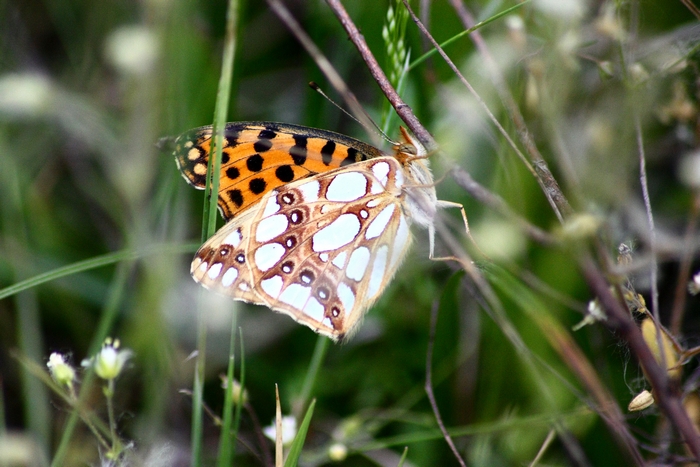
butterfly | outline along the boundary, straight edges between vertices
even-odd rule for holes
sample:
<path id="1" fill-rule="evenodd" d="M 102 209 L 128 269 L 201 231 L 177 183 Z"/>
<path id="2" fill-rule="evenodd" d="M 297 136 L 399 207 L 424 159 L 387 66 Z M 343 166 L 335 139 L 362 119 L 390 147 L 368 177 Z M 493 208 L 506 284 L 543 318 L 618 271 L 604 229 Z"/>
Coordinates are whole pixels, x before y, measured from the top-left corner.
<path id="1" fill-rule="evenodd" d="M 438 207 L 454 204 L 437 200 L 433 179 L 423 146 L 401 127 L 402 142 L 395 144 L 393 155 L 360 141 L 334 132 L 289 124 L 269 122 L 236 122 L 225 124 L 218 205 L 226 224 L 200 247 L 191 264 L 191 273 L 195 281 L 207 288 L 245 302 L 263 305 L 288 316 L 335 341 L 346 339 L 356 331 L 365 313 L 388 286 L 411 244 L 410 224 L 415 223 L 428 228 L 430 255 L 432 259 L 435 231 L 433 220 Z M 176 162 L 184 178 L 195 188 L 204 189 L 211 146 L 212 126 L 204 126 L 186 132 L 175 140 Z"/>

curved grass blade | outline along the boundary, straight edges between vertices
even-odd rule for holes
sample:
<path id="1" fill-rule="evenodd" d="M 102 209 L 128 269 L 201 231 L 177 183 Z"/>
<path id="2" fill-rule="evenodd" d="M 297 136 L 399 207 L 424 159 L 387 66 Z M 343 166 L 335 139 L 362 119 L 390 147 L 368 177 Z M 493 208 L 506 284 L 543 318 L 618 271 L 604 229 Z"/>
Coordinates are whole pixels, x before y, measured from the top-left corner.
<path id="1" fill-rule="evenodd" d="M 315 406 L 316 400 L 314 399 L 311 403 L 292 443 L 291 447 L 283 467 L 296 467 L 298 463 L 306 437 Z"/>
<path id="2" fill-rule="evenodd" d="M 199 245 L 195 244 L 163 244 L 143 249 L 135 250 L 127 249 L 98 256 L 54 269 L 16 283 L 10 286 L 0 290 L 0 299 L 3 299 L 23 291 L 54 280 L 89 270 L 124 261 L 139 259 L 150 255 L 163 254 L 177 254 L 196 251 Z"/>
<path id="3" fill-rule="evenodd" d="M 236 44 L 239 5 L 238 0 L 229 0 L 226 21 L 226 31 L 221 73 L 215 108 L 212 137 L 214 148 L 209 159 L 208 174 L 205 193 L 202 234 L 202 241 L 206 240 L 214 233 L 216 225 L 216 207 L 218 199 L 220 166 L 222 154 L 223 132 L 227 116 L 229 104 Z M 191 465 L 198 466 L 202 464 L 203 432 L 202 420 L 203 404 L 203 387 L 205 375 L 206 337 L 206 325 L 203 318 L 203 310 L 198 306 L 199 315 L 197 327 L 197 340 L 198 358 L 196 364 L 193 385 L 193 402 L 191 444 L 192 446 Z"/>

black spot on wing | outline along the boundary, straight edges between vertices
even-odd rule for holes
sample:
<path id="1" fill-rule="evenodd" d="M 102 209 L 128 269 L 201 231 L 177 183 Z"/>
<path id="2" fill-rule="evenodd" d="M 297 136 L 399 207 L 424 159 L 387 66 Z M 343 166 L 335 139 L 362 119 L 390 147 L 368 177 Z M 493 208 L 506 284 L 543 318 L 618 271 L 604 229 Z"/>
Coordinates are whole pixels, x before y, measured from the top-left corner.
<path id="1" fill-rule="evenodd" d="M 296 165 L 302 165 L 306 162 L 307 156 L 307 147 L 308 139 L 306 136 L 298 135 L 292 135 L 295 142 L 295 145 L 291 147 L 289 153 L 293 159 Z"/>
<path id="2" fill-rule="evenodd" d="M 256 194 L 260 194 L 264 192 L 266 188 L 267 184 L 264 179 L 260 178 L 254 178 L 256 179 L 252 179 L 249 183 L 249 188 L 252 193 Z"/>
<path id="3" fill-rule="evenodd" d="M 228 195 L 231 201 L 238 207 L 240 207 L 243 203 L 243 197 L 241 191 L 238 189 L 233 189 L 228 192 Z"/>
<path id="4" fill-rule="evenodd" d="M 264 160 L 259 154 L 255 154 L 251 156 L 246 160 L 246 165 L 248 169 L 253 172 L 259 172 L 262 168 Z"/>
<path id="5" fill-rule="evenodd" d="M 272 146 L 272 142 L 268 140 L 260 140 L 253 144 L 253 146 L 255 151 L 259 153 L 265 152 L 269 150 Z"/>
<path id="6" fill-rule="evenodd" d="M 234 180 L 240 176 L 240 171 L 235 167 L 228 167 L 225 172 L 227 177 L 232 180 Z"/>
<path id="7" fill-rule="evenodd" d="M 343 167 L 366 159 L 366 157 L 355 148 L 350 147 L 348 150 L 348 156 L 341 162 L 340 166 Z"/>
<path id="8" fill-rule="evenodd" d="M 277 134 L 274 130 L 270 128 L 266 128 L 266 129 L 261 130 L 259 134 L 258 133 L 258 138 L 262 140 L 265 139 L 269 140 L 274 139 L 277 135 Z"/>
<path id="9" fill-rule="evenodd" d="M 330 140 L 328 140 L 321 150 L 322 160 L 324 164 L 328 166 L 331 162 L 336 148 L 336 143 Z"/>
<path id="10" fill-rule="evenodd" d="M 281 181 L 287 183 L 294 179 L 294 172 L 291 166 L 287 165 L 284 165 L 277 168 L 275 172 L 276 177 Z"/>

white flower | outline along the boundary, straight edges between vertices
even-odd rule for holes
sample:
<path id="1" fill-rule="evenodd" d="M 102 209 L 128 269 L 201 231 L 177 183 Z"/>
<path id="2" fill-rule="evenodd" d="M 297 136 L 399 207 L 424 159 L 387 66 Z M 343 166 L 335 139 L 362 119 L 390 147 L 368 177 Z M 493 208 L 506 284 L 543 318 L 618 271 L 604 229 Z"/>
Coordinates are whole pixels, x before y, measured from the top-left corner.
<path id="1" fill-rule="evenodd" d="M 248 396 L 248 392 L 243 389 L 241 385 L 235 378 L 232 382 L 232 387 L 229 393 L 231 396 L 234 405 L 240 403 L 246 404 L 249 400 Z M 225 375 L 221 375 L 222 384 L 222 388 L 227 389 L 227 378 Z"/>
<path id="2" fill-rule="evenodd" d="M 113 380 L 120 374 L 125 364 L 134 353 L 129 350 L 119 350 L 120 343 L 118 339 L 112 340 L 111 338 L 107 338 L 101 350 L 94 358 L 87 362 L 83 362 L 83 366 L 94 365 L 95 373 L 101 378 L 107 380 Z"/>
<path id="3" fill-rule="evenodd" d="M 71 387 L 76 377 L 75 371 L 62 354 L 54 352 L 50 356 L 47 365 L 54 380 L 61 385 Z"/>
<path id="4" fill-rule="evenodd" d="M 330 459 L 335 462 L 340 462 L 344 461 L 347 457 L 348 453 L 348 449 L 346 445 L 341 443 L 336 442 L 331 445 L 328 450 L 328 454 Z"/>
<path id="5" fill-rule="evenodd" d="M 588 314 L 584 318 L 584 319 L 577 324 L 572 328 L 573 331 L 577 331 L 583 327 L 594 323 L 599 321 L 603 321 L 607 320 L 607 316 L 606 316 L 597 299 L 589 301 L 587 309 L 588 309 Z"/>
<path id="6" fill-rule="evenodd" d="M 691 281 L 688 285 L 688 289 L 690 294 L 693 295 L 697 295 L 700 291 L 700 271 L 693 276 L 693 277 Z"/>
<path id="7" fill-rule="evenodd" d="M 293 441 L 297 431 L 297 424 L 296 419 L 292 416 L 284 416 L 282 419 L 282 441 L 285 446 L 289 445 Z M 272 424 L 262 429 L 266 437 L 274 441 L 276 440 L 276 425 L 274 419 Z"/>
<path id="8" fill-rule="evenodd" d="M 107 38 L 105 46 L 105 57 L 117 70 L 126 74 L 142 75 L 152 70 L 160 53 L 160 45 L 157 35 L 150 29 L 143 26 L 123 26 L 113 31 Z"/>

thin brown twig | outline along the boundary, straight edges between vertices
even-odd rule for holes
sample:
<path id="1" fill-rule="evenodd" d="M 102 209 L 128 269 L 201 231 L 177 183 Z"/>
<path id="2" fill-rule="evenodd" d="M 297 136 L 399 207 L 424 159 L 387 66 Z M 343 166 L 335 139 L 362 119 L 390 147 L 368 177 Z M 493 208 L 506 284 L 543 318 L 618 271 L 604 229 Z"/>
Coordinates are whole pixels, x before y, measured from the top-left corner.
<path id="1" fill-rule="evenodd" d="M 581 267 L 589 285 L 600 299 L 601 304 L 612 317 L 613 325 L 628 343 L 639 359 L 642 366 L 648 373 L 654 373 L 649 377 L 653 387 L 664 400 L 659 404 L 662 409 L 682 434 L 691 451 L 700 459 L 700 440 L 681 404 L 677 392 L 672 390 L 665 373 L 657 363 L 643 339 L 639 331 L 630 318 L 626 309 L 622 305 L 611 293 L 606 279 L 590 258 L 584 257 L 581 261 Z M 557 185 L 545 186 L 545 193 L 553 206 L 561 206 L 561 211 L 554 210 L 562 220 L 561 213 L 569 214 L 571 208 Z M 434 40 L 430 39 L 438 51 L 458 75 L 462 79 L 456 68 Z M 420 29 L 421 25 L 404 0 L 405 4 Z M 544 166 L 539 166 L 543 170 L 549 170 Z M 600 251 L 602 255 L 607 255 L 607 252 Z"/>
<path id="2" fill-rule="evenodd" d="M 562 224 L 565 217 L 569 215 L 572 210 L 546 163 L 541 157 L 532 159 L 532 163 L 525 156 L 490 110 L 487 105 L 454 63 L 435 40 L 416 15 L 406 0 L 403 0 L 404 5 L 423 35 L 427 37 L 450 68 L 460 81 L 469 91 L 485 112 L 499 132 L 512 148 L 526 167 L 537 181 L 550 205 Z"/>
<path id="3" fill-rule="evenodd" d="M 635 112 L 634 123 L 639 160 L 640 182 L 648 225 L 647 226 L 649 234 L 649 246 L 651 257 L 650 271 L 651 293 L 652 302 L 651 307 L 652 314 L 659 323 L 658 304 L 658 291 L 656 245 L 656 232 L 647 181 L 646 161 L 642 131 L 638 113 Z M 661 349 L 665 348 L 659 343 Z M 660 339 L 661 333 L 657 333 Z"/>
<path id="4" fill-rule="evenodd" d="M 536 467 L 540 460 L 542 458 L 549 447 L 554 440 L 556 435 L 556 430 L 551 429 L 548 433 L 539 450 L 535 457 L 528 465 L 528 467 Z"/>
<path id="5" fill-rule="evenodd" d="M 282 417 L 281 410 L 281 405 L 278 386 L 279 385 L 275 384 L 275 402 L 276 400 L 275 409 L 276 407 L 275 416 L 275 467 L 282 467 L 284 463 L 283 433 Z"/>
<path id="6" fill-rule="evenodd" d="M 264 434 L 258 417 L 253 406 L 247 401 L 244 406 L 250 417 L 252 422 L 254 431 L 259 445 L 262 458 L 263 465 L 270 467 L 274 466 L 269 450 L 269 446 Z"/>
<path id="7" fill-rule="evenodd" d="M 463 467 L 467 467 L 455 445 L 443 422 L 434 394 L 432 386 L 432 362 L 438 312 L 438 302 L 434 302 L 431 312 L 430 331 L 427 351 L 426 364 L 426 375 L 425 390 L 438 425 L 441 432 L 448 445 L 459 463 Z"/>
<path id="8" fill-rule="evenodd" d="M 288 28 L 313 59 L 335 90 L 342 96 L 349 107 L 353 115 L 367 128 L 372 128 L 373 124 L 355 96 L 330 62 L 312 40 L 299 24 L 287 8 L 278 0 L 266 0 L 271 9 Z"/>
<path id="9" fill-rule="evenodd" d="M 532 315 L 534 319 L 542 330 L 545 337 L 567 365 L 583 384 L 595 403 L 594 410 L 599 414 L 619 443 L 629 454 L 637 466 L 644 466 L 644 460 L 636 445 L 636 441 L 628 429 L 623 415 L 614 398 L 600 380 L 595 368 L 586 357 L 581 349 L 572 338 L 557 322 L 550 319 L 546 316 Z"/>
<path id="10" fill-rule="evenodd" d="M 532 165 L 537 172 L 538 180 L 560 221 L 561 222 L 571 212 L 571 208 L 558 183 L 549 169 L 548 165 L 537 148 L 523 116 L 505 81 L 496 61 L 491 54 L 480 32 L 476 30 L 469 35 L 482 56 L 495 88 L 516 130 L 520 141 L 529 155 Z M 476 21 L 461 0 L 451 0 L 452 5 L 467 30 L 476 25 Z"/>
<path id="11" fill-rule="evenodd" d="M 681 0 L 681 3 L 688 8 L 691 13 L 698 19 L 700 19 L 700 10 L 690 1 L 692 0 Z"/>
<path id="12" fill-rule="evenodd" d="M 580 266 L 588 284 L 596 295 L 607 316 L 610 327 L 617 331 L 621 339 L 625 341 L 637 358 L 654 390 L 655 399 L 659 406 L 683 437 L 689 449 L 697 459 L 700 459 L 700 438 L 681 403 L 679 389 L 669 380 L 665 371 L 660 367 L 643 338 L 640 331 L 630 316 L 629 312 L 611 292 L 608 282 L 590 257 L 585 257 L 580 260 Z"/>
<path id="13" fill-rule="evenodd" d="M 413 112 L 409 105 L 404 102 L 392 85 L 371 52 L 363 36 L 350 17 L 342 4 L 339 0 L 327 0 L 327 3 L 333 12 L 337 17 L 346 31 L 350 39 L 356 47 L 367 66 L 369 71 L 390 103 L 394 108 L 396 112 L 425 148 L 430 152 L 437 149 L 437 144 L 432 136 L 420 122 Z"/>

